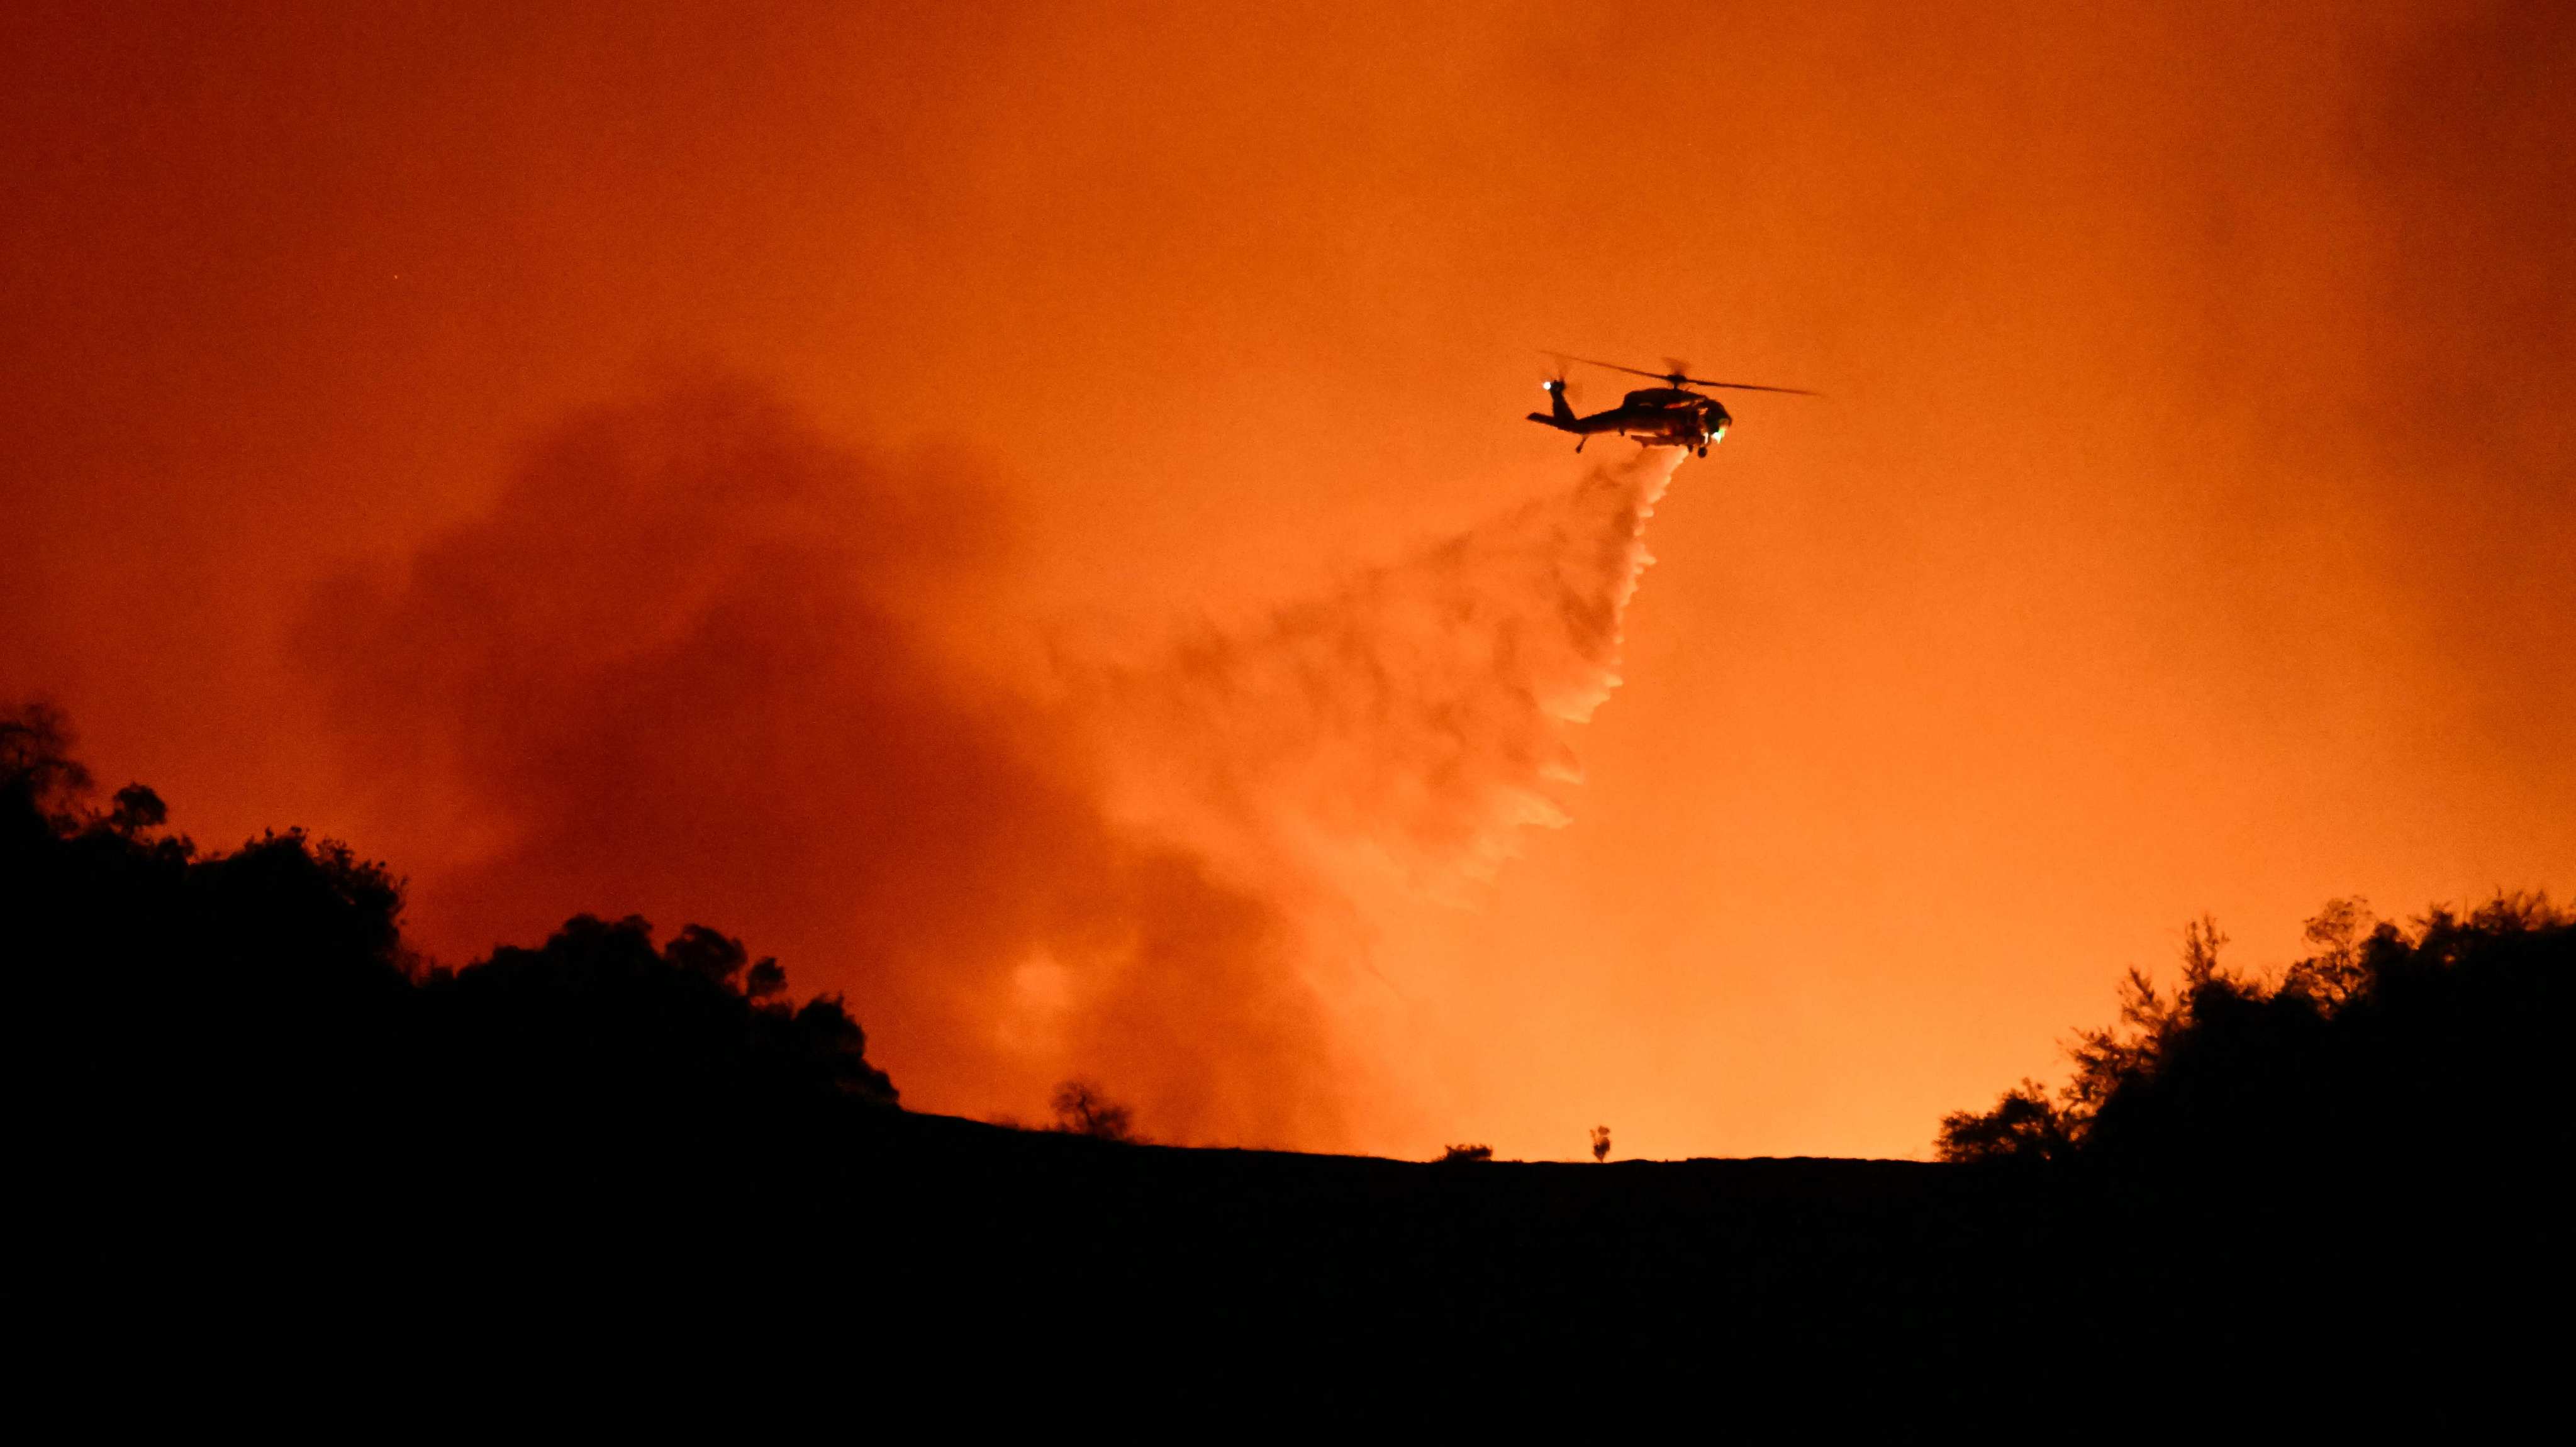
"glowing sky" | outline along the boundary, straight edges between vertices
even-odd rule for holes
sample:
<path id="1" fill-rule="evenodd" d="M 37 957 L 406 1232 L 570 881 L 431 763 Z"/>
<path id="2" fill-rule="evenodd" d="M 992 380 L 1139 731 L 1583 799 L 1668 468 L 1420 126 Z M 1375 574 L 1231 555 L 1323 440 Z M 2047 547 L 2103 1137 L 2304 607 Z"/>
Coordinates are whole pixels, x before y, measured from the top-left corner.
<path id="1" fill-rule="evenodd" d="M 1676 474 L 1625 629 L 1624 686 L 1570 737 L 1585 779 L 1490 879 L 1434 890 L 1347 884 L 1305 937 L 1335 1111 L 1217 1112 L 1284 1143 L 1575 1157 L 1606 1121 L 1622 1154 L 1919 1154 L 1940 1115 L 2054 1067 L 2057 1041 L 2106 1013 L 2119 969 L 2171 959 L 2185 918 L 2213 910 L 2245 964 L 2278 964 L 2325 898 L 2359 893 L 2393 914 L 2502 887 L 2576 884 L 2576 457 L 2563 398 L 2576 367 L 2576 27 L 2558 12 L 2452 5 L 1973 7 L 1941 19 L 1909 6 L 624 6 L 444 4 L 10 7 L 0 19 L 0 692 L 60 701 L 103 780 L 147 779 L 205 843 L 304 822 L 410 871 L 420 940 L 463 959 L 509 920 L 625 908 L 742 931 L 808 987 L 842 987 L 915 1105 L 1037 1112 L 1046 1071 L 978 1083 L 890 1024 L 914 1011 L 792 905 L 649 843 L 500 890 L 486 797 L 427 763 L 386 788 L 386 738 L 477 726 L 408 690 L 465 616 L 399 604 L 410 578 L 463 578 L 619 493 L 557 458 L 566 427 L 652 429 L 653 400 L 727 375 L 778 413 L 750 432 L 806 484 L 740 534 L 814 569 L 854 548 L 896 583 L 816 584 L 817 606 L 899 621 L 905 645 L 1056 723 L 942 696 L 995 761 L 950 881 L 1096 846 L 1049 650 L 1131 661 L 1188 638 L 1259 639 L 1289 611 L 1575 488 L 1593 456 L 1526 422 L 1549 347 L 1823 390 L 1823 400 L 1745 397 L 1723 448 Z M 742 798 L 843 798 L 783 664 L 758 682 L 796 724 L 796 774 L 733 779 Z M 578 751 L 681 706 L 620 713 L 573 689 L 528 731 Z M 1161 919 L 1235 920 L 1116 848 L 1082 888 L 1199 901 Z M 583 618 L 624 553 L 527 553 Z M 589 667 L 597 623 L 508 633 L 509 659 Z M 974 500 L 953 532 L 893 503 L 909 478 Z M 1244 1093 L 1287 1064 L 1215 1060 L 1164 1071 Z M 1102 1060 L 1177 1046 L 1144 1024 L 1087 1038 Z M 655 726 L 629 740 L 652 778 L 692 775 Z M 869 854 L 835 836 L 795 855 L 870 880 Z M 389 683 L 330 649 L 400 645 Z M 1619 379 L 1576 372 L 1579 406 L 1615 401 Z M 477 788 L 549 765 L 494 755 Z"/>

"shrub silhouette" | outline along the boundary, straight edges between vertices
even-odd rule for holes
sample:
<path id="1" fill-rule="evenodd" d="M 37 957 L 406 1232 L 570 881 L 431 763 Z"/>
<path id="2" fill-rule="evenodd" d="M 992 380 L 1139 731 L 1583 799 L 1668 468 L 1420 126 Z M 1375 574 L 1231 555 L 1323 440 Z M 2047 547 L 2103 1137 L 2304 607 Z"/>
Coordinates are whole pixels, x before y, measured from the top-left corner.
<path id="1" fill-rule="evenodd" d="M 1492 1157 L 1492 1147 L 1482 1144 L 1452 1144 L 1446 1146 L 1440 1159 L 1441 1163 L 1458 1163 L 1489 1162 Z"/>
<path id="2" fill-rule="evenodd" d="M 1116 1142 L 1139 1142 L 1143 1139 L 1135 1132 L 1130 1108 L 1111 1099 L 1095 1084 L 1079 1080 L 1069 1080 L 1060 1084 L 1053 1093 L 1052 1104 L 1057 1116 L 1056 1131 Z"/>
<path id="3" fill-rule="evenodd" d="M 1605 1125 L 1597 1125 L 1591 1129 L 1591 1151 L 1596 1163 L 1605 1162 L 1611 1149 L 1611 1130 Z"/>
<path id="4" fill-rule="evenodd" d="M 2072 1146 L 2069 1113 L 2051 1101 L 2046 1087 L 2026 1077 L 2019 1087 L 2005 1093 L 1991 1112 L 1955 1112 L 1943 1118 L 1938 1147 L 1940 1158 L 1958 1163 L 2013 1159 L 2053 1160 L 2065 1155 Z"/>

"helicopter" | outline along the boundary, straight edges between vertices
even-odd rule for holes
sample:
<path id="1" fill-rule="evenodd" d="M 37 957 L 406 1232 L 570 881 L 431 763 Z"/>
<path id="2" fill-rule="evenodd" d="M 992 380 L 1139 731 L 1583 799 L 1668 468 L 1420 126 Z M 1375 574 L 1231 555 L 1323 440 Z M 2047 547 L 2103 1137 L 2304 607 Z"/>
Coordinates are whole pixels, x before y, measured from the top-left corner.
<path id="1" fill-rule="evenodd" d="M 1551 398 L 1551 412 L 1529 414 L 1529 420 L 1578 435 L 1578 454 L 1591 435 L 1614 433 L 1636 439 L 1641 446 L 1679 446 L 1705 457 L 1710 446 L 1721 440 L 1733 418 L 1718 400 L 1687 389 L 1691 386 L 1815 396 L 1820 394 L 1794 388 L 1714 381 L 1687 376 L 1687 364 L 1668 359 L 1669 371 L 1660 373 L 1584 358 L 1559 355 L 1559 374 L 1541 383 Z M 1664 386 L 1629 391 L 1618 407 L 1588 416 L 1578 416 L 1566 400 L 1564 362 L 1579 362 L 1657 380 Z"/>

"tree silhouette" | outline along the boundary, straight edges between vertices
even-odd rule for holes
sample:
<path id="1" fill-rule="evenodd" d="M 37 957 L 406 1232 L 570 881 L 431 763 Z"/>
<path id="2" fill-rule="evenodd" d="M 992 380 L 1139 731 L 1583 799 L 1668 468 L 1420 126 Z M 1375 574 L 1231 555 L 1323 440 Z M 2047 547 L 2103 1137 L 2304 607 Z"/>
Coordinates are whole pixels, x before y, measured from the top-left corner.
<path id="1" fill-rule="evenodd" d="M 1611 1149 L 1611 1130 L 1605 1125 L 1597 1125 L 1591 1129 L 1591 1152 L 1596 1162 L 1605 1162 Z"/>
<path id="2" fill-rule="evenodd" d="M 0 790 L 5 790 L 13 809 L 33 816 L 59 829 L 73 826 L 75 809 L 91 785 L 87 771 L 71 757 L 69 728 L 58 710 L 43 702 L 31 702 L 0 716 Z"/>
<path id="3" fill-rule="evenodd" d="M 612 1087 L 644 1097 L 699 1098 L 745 1109 L 768 1109 L 791 1097 L 838 1096 L 890 1105 L 898 1098 L 890 1080 L 864 1060 L 865 1036 L 836 997 L 818 997 L 799 1008 L 753 996 L 745 987 L 781 975 L 772 959 L 746 971 L 747 951 L 740 942 L 703 926 L 689 925 L 656 951 L 649 923 L 633 916 L 611 923 L 584 914 L 573 919 L 536 950 L 504 946 L 485 961 L 428 984 L 431 1005 L 446 1028 L 469 1042 L 473 1064 L 505 1073 L 511 1087 L 551 1093 Z"/>
<path id="4" fill-rule="evenodd" d="M 2353 1162 L 2394 1151 L 2418 1156 L 2526 1150 L 2529 1142 L 2567 1139 L 2567 1083 L 2553 1070 L 2576 976 L 2576 914 L 2554 907 L 2545 895 L 2501 895 L 2465 915 L 2438 906 L 2408 927 L 2372 919 L 2360 900 L 2331 900 L 2305 930 L 2312 951 L 2270 983 L 2226 969 L 2219 958 L 2227 939 L 2206 916 L 2185 927 L 2181 979 L 2169 994 L 2136 968 L 2122 980 L 2118 1021 L 2075 1037 L 2069 1082 L 2054 1095 L 2027 1079 L 1986 1112 L 1958 1112 L 1943 1119 L 1937 1153 L 1951 1161 L 2102 1159 L 2259 1174 Z"/>
<path id="5" fill-rule="evenodd" d="M 0 716 L 0 935 L 13 943 L 14 984 L 64 1056 L 59 1075 L 89 1108 L 198 1143 L 253 1127 L 278 1143 L 271 1169 L 321 1170 L 326 1162 L 423 1132 L 453 1142 L 505 1140 L 539 1118 L 647 1122 L 677 1109 L 737 1120 L 785 1120 L 842 1104 L 893 1105 L 895 1086 L 865 1059 L 865 1035 L 836 996 L 789 1004 L 784 970 L 718 931 L 690 924 L 657 950 L 646 922 L 577 916 L 537 949 L 504 947 L 460 970 L 434 966 L 405 950 L 400 932 L 403 886 L 383 865 L 298 830 L 265 834 L 234 851 L 206 853 L 166 829 L 168 809 L 149 787 L 129 784 L 99 810 L 59 713 L 31 706 Z"/>
<path id="6" fill-rule="evenodd" d="M 2073 1143 L 2069 1114 L 2051 1101 L 2045 1086 L 2026 1078 L 2019 1087 L 2006 1093 L 1991 1112 L 1953 1112 L 1942 1120 L 1939 1153 L 1943 1159 L 1963 1162 L 2014 1159 L 2054 1160 L 2066 1154 Z"/>
<path id="7" fill-rule="evenodd" d="M 1082 1080 L 1069 1080 L 1060 1084 L 1053 1093 L 1052 1104 L 1057 1116 L 1056 1131 L 1116 1142 L 1139 1142 L 1142 1138 L 1135 1132 L 1130 1108 L 1109 1098 L 1096 1084 Z"/>

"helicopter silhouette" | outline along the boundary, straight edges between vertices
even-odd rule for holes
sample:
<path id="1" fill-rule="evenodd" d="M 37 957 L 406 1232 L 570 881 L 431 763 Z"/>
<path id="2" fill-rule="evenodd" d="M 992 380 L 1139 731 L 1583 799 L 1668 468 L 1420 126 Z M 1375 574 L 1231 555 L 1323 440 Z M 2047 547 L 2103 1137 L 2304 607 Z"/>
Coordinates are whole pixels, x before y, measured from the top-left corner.
<path id="1" fill-rule="evenodd" d="M 1560 374 L 1541 383 L 1551 398 L 1551 412 L 1529 414 L 1529 420 L 1577 435 L 1577 453 L 1594 434 L 1614 433 L 1635 439 L 1642 446 L 1679 446 L 1705 457 L 1710 446 L 1721 440 L 1733 418 L 1720 401 L 1688 388 L 1701 387 L 1817 396 L 1803 389 L 1705 380 L 1687 375 L 1687 364 L 1667 359 L 1668 371 L 1659 373 L 1586 358 L 1556 354 Z M 1654 379 L 1666 385 L 1627 392 L 1620 406 L 1588 416 L 1577 416 L 1566 399 L 1563 363 L 1577 362 Z"/>

